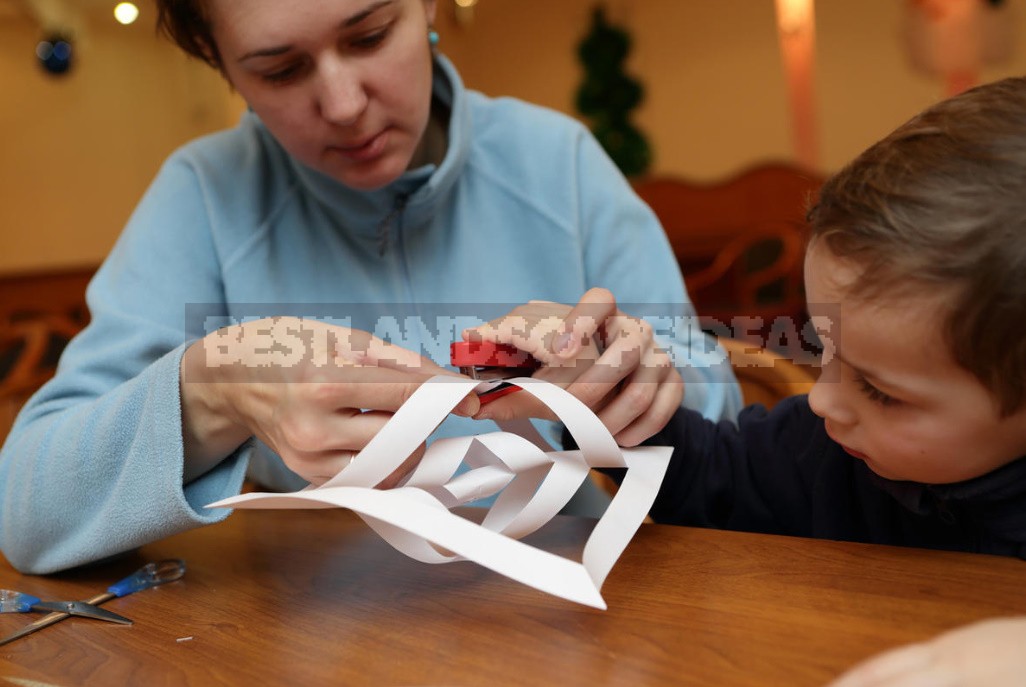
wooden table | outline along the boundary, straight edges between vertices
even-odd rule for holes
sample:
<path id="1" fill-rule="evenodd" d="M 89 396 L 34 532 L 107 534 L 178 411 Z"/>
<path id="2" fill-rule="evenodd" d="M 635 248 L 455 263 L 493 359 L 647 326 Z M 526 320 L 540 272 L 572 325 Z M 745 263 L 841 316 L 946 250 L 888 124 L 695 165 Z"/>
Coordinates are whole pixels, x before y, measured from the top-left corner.
<path id="1" fill-rule="evenodd" d="M 350 512 L 349 511 L 238 511 L 223 523 L 168 538 L 101 566 L 50 577 L 22 576 L 0 561 L 0 585 L 50 599 L 87 598 L 149 560 L 181 556 L 190 566 L 183 580 L 108 602 L 107 607 L 137 621 L 132 627 L 72 618 L 0 648 L 0 675 L 55 685 L 372 685 L 376 686 L 617 685 L 820 685 L 863 657 L 979 618 L 1026 612 L 1026 563 L 1013 559 L 653 525 L 644 525 L 603 586 L 609 611 L 594 610 L 542 594 L 468 562 L 436 566 L 415 562 L 394 551 Z M 578 556 L 592 522 L 561 516 L 529 540 L 561 555 Z M 4 635 L 29 621 L 27 614 L 0 615 Z"/>

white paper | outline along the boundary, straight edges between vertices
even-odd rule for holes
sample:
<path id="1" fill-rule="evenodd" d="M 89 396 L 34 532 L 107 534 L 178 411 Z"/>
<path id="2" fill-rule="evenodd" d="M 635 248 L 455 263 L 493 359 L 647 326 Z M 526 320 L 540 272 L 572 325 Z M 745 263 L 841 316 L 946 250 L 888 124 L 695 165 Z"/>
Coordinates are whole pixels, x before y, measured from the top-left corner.
<path id="1" fill-rule="evenodd" d="M 208 507 L 255 508 L 346 508 L 352 510 L 393 547 L 419 561 L 435 563 L 469 560 L 550 594 L 597 608 L 607 608 L 599 592 L 604 580 L 646 516 L 665 473 L 672 449 L 668 447 L 620 448 L 592 411 L 567 391 L 546 382 L 530 378 L 510 380 L 543 402 L 559 417 L 581 448 L 575 451 L 554 451 L 527 420 L 499 424 L 503 431 L 465 437 L 438 439 L 428 447 L 421 461 L 400 486 L 385 491 L 373 487 L 396 470 L 479 382 L 441 375 L 422 385 L 357 456 L 327 483 L 292 493 L 249 493 L 215 502 Z M 523 544 L 518 539 L 542 527 L 565 506 L 594 467 L 626 467 L 623 484 L 587 540 L 581 563 Z M 480 525 L 453 513 L 450 509 L 497 493 L 497 497 Z M 463 462 L 470 469 L 456 476 L 455 472 Z"/>

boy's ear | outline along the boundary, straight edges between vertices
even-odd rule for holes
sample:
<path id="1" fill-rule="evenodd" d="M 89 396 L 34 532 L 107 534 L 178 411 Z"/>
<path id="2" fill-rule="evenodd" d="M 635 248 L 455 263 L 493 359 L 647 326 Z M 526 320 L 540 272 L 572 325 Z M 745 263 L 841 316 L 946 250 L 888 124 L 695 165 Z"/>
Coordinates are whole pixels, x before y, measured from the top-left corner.
<path id="1" fill-rule="evenodd" d="M 436 16 L 437 4 L 436 0 L 424 0 L 426 16 L 428 20 L 429 25 L 434 24 Z"/>

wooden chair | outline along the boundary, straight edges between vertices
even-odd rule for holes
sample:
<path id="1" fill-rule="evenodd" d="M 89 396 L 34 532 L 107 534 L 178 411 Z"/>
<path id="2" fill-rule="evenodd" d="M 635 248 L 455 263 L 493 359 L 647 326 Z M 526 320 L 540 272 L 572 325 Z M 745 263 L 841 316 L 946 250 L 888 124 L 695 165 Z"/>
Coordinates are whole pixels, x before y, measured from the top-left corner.
<path id="1" fill-rule="evenodd" d="M 777 222 L 754 227 L 730 239 L 720 250 L 707 267 L 689 274 L 686 278 L 688 292 L 700 316 L 728 326 L 734 316 L 761 317 L 768 327 L 775 317 L 790 317 L 796 319 L 796 326 L 800 328 L 805 318 L 805 301 L 802 275 L 805 239 L 793 226 Z"/>
<path id="2" fill-rule="evenodd" d="M 95 265 L 75 268 L 66 268 L 37 272 L 0 275 L 0 323 L 11 322 L 29 319 L 37 315 L 56 314 L 64 315 L 77 322 L 86 323 L 89 318 L 85 300 L 85 290 L 96 270 Z"/>
<path id="3" fill-rule="evenodd" d="M 671 176 L 653 176 L 633 181 L 634 190 L 651 207 L 662 223 L 678 261 L 685 267 L 708 264 L 729 241 L 755 227 L 773 223 L 783 223 L 802 231 L 806 208 L 824 180 L 820 175 L 786 163 L 769 162 L 751 167 L 723 181 L 704 183 Z"/>
<path id="4" fill-rule="evenodd" d="M 82 323 L 70 317 L 56 314 L 46 314 L 6 323 L 0 327 L 0 445 L 5 438 L 22 406 L 34 392 L 54 375 L 57 359 L 64 346 L 82 329 Z"/>
<path id="5" fill-rule="evenodd" d="M 728 323 L 733 315 L 758 316 L 770 320 L 777 316 L 803 318 L 802 261 L 806 239 L 805 210 L 824 180 L 820 176 L 789 164 L 772 162 L 755 166 L 721 182 L 701 183 L 667 176 L 644 178 L 634 182 L 635 191 L 653 209 L 663 226 L 685 279 L 689 293 L 699 315 Z"/>
<path id="6" fill-rule="evenodd" d="M 744 405 L 759 403 L 771 409 L 779 401 L 790 396 L 808 393 L 816 382 L 817 376 L 809 369 L 773 352 L 744 341 L 719 336 L 718 341 L 728 355 L 733 370 L 741 388 Z"/>
<path id="7" fill-rule="evenodd" d="M 54 374 L 57 360 L 63 348 L 88 322 L 89 316 L 85 300 L 86 288 L 95 271 L 95 265 L 75 268 L 64 268 L 48 271 L 0 275 L 0 444 L 4 440 L 23 402 Z"/>

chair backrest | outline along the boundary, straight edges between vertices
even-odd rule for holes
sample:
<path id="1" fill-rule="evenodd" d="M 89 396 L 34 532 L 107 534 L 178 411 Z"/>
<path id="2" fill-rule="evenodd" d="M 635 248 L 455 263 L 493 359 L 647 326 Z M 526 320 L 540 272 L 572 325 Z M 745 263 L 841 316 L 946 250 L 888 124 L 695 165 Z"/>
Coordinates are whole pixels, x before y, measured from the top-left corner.
<path id="1" fill-rule="evenodd" d="M 65 315 L 47 314 L 25 319 L 0 323 L 0 444 L 2 444 L 22 406 L 34 392 L 54 375 L 58 356 L 65 346 L 82 328 L 82 323 Z"/>
<path id="2" fill-rule="evenodd" d="M 769 408 L 788 396 L 809 393 L 817 378 L 813 372 L 778 354 L 744 341 L 723 337 L 717 339 L 728 355 L 731 365 L 740 385 L 745 405 L 760 403 Z"/>
<path id="3" fill-rule="evenodd" d="M 807 234 L 804 216 L 807 207 L 824 180 L 818 175 L 785 163 L 767 163 L 750 168 L 722 182 L 700 183 L 673 177 L 650 177 L 634 181 L 635 192 L 653 209 L 663 226 L 683 274 L 689 293 L 699 315 L 714 318 L 727 324 L 733 315 L 760 316 L 769 319 L 779 316 L 802 318 L 804 311 L 804 295 L 802 289 L 802 261 Z"/>
<path id="4" fill-rule="evenodd" d="M 799 231 L 790 225 L 777 222 L 754 227 L 736 236 L 725 244 L 707 267 L 689 274 L 686 280 L 689 295 L 701 315 L 727 324 L 734 315 L 773 317 L 787 315 L 799 320 L 804 318 L 805 302 L 802 274 L 805 240 Z"/>
<path id="5" fill-rule="evenodd" d="M 57 360 L 63 348 L 87 323 L 89 318 L 85 300 L 86 287 L 95 270 L 94 266 L 23 274 L 0 275 L 0 444 L 4 441 L 23 403 L 55 373 Z"/>
<path id="6" fill-rule="evenodd" d="M 730 178 L 714 183 L 702 183 L 671 176 L 656 176 L 638 179 L 633 184 L 635 191 L 651 207 L 662 224 L 681 265 L 708 264 L 724 246 L 737 236 L 761 225 L 783 223 L 802 231 L 807 206 L 822 184 L 823 178 L 816 174 L 786 163 L 766 163 L 751 167 Z"/>

